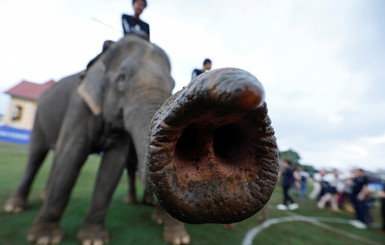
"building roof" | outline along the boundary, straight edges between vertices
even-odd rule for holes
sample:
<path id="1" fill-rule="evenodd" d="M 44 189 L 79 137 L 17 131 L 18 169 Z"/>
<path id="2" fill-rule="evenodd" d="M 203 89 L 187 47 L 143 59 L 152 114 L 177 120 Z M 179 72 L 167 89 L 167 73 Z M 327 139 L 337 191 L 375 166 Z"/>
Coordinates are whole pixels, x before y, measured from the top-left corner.
<path id="1" fill-rule="evenodd" d="M 16 96 L 31 99 L 36 100 L 41 96 L 44 91 L 55 83 L 54 79 L 47 82 L 42 84 L 32 83 L 34 82 L 23 81 L 17 85 L 6 91 L 5 92 L 6 94 L 10 94 L 12 96 Z"/>

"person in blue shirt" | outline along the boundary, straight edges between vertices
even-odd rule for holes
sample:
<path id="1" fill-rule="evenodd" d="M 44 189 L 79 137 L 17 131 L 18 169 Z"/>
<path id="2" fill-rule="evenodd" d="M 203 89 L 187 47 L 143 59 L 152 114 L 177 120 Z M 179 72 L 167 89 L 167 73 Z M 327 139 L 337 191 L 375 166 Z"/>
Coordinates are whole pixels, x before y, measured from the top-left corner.
<path id="1" fill-rule="evenodd" d="M 147 6 L 147 1 L 145 0 L 133 0 L 132 3 L 134 11 L 134 15 L 130 15 L 124 14 L 122 16 L 122 23 L 123 31 L 124 35 L 131 33 L 135 33 L 143 35 L 149 40 L 150 38 L 150 31 L 149 24 L 148 24 L 140 19 L 140 16 L 144 10 Z"/>

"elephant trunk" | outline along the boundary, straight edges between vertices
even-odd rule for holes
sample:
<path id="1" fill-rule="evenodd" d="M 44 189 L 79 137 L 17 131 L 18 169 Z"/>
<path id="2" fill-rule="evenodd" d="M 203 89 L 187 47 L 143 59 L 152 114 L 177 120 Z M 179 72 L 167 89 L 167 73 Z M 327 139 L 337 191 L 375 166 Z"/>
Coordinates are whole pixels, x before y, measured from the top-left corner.
<path id="1" fill-rule="evenodd" d="M 186 223 L 231 223 L 240 221 L 249 217 L 259 211 L 270 198 L 277 181 L 278 167 L 278 151 L 273 129 L 267 113 L 264 91 L 260 82 L 248 72 L 239 69 L 227 68 L 205 73 L 195 78 L 187 87 L 170 97 L 153 118 L 149 140 L 147 160 L 149 180 L 160 203 L 172 216 Z"/>
<path id="2" fill-rule="evenodd" d="M 138 161 L 137 165 L 143 184 L 147 185 L 146 157 L 147 153 L 147 138 L 148 138 L 151 121 L 154 115 L 159 109 L 167 98 L 171 97 L 171 89 L 157 86 L 148 86 L 144 88 L 138 88 L 134 96 L 130 97 L 131 101 L 128 101 L 124 111 L 124 115 L 125 127 L 128 132 L 130 132 L 136 151 Z M 159 82 L 147 82 L 150 84 L 162 84 Z"/>

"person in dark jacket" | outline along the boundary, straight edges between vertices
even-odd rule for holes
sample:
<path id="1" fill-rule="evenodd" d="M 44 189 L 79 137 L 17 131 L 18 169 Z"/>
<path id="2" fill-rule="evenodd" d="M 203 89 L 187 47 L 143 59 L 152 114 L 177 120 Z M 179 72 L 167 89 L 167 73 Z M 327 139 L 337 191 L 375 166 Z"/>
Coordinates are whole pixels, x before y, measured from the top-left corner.
<path id="1" fill-rule="evenodd" d="M 352 190 L 351 201 L 354 205 L 356 214 L 355 219 L 365 224 L 366 224 L 366 217 L 368 212 L 368 208 L 365 201 L 365 198 L 368 193 L 368 188 L 369 180 L 365 173 L 363 169 L 357 169 L 356 172 L 356 176 L 353 180 L 353 185 Z"/>
<path id="2" fill-rule="evenodd" d="M 149 24 L 140 19 L 140 16 L 144 10 L 147 6 L 147 1 L 145 0 L 133 0 L 132 3 L 134 11 L 134 15 L 130 15 L 124 14 L 122 16 L 122 23 L 123 31 L 124 35 L 131 33 L 137 33 L 145 36 L 149 41 L 150 37 L 150 29 Z"/>
<path id="3" fill-rule="evenodd" d="M 288 160 L 284 160 L 284 170 L 280 173 L 281 177 L 283 190 L 284 198 L 283 204 L 280 204 L 276 207 L 281 210 L 286 210 L 288 209 L 293 210 L 298 208 L 299 207 L 297 203 L 295 203 L 290 193 L 290 189 L 293 185 L 295 180 L 294 177 L 293 171 L 291 167 L 292 163 Z M 289 201 L 291 205 L 287 206 L 287 204 Z"/>
<path id="4" fill-rule="evenodd" d="M 377 232 L 380 234 L 385 235 L 385 184 L 383 184 L 382 190 L 379 191 L 378 196 L 381 201 L 381 207 L 382 223 L 382 229 Z"/>
<path id="5" fill-rule="evenodd" d="M 100 57 L 111 45 L 115 43 L 115 42 L 111 40 L 108 40 L 104 41 L 103 45 L 102 52 L 97 55 L 96 57 L 89 61 L 87 65 L 85 70 L 81 73 L 81 78 L 83 79 L 85 77 L 86 73 L 88 70 Z"/>
<path id="6" fill-rule="evenodd" d="M 195 78 L 197 76 L 205 72 L 206 71 L 211 70 L 212 65 L 212 61 L 210 59 L 206 58 L 203 63 L 203 65 L 202 69 L 199 69 L 197 68 L 193 70 L 191 80 Z"/>

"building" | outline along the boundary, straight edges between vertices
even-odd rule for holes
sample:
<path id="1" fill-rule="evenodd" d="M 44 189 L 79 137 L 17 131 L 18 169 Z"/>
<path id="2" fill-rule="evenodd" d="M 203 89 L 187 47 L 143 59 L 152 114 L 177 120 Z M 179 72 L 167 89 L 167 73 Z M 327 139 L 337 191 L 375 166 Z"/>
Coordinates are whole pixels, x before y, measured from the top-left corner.
<path id="1" fill-rule="evenodd" d="M 32 83 L 34 82 L 23 81 L 5 92 L 5 93 L 10 95 L 11 97 L 7 111 L 3 117 L 3 124 L 0 128 L 0 140 L 13 142 L 18 143 L 28 143 L 31 130 L 32 130 L 34 119 L 37 107 L 37 101 L 46 89 L 47 89 L 55 83 L 53 80 L 47 82 L 42 84 Z"/>

